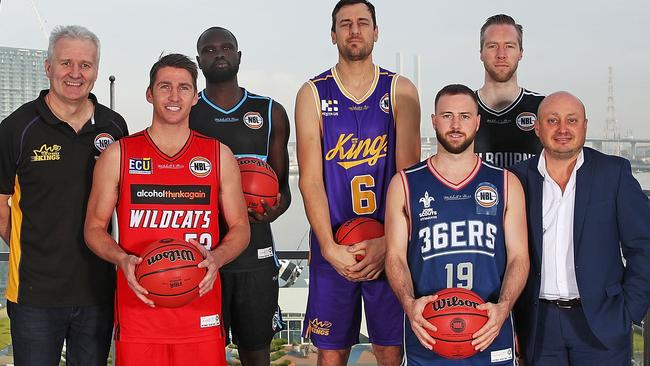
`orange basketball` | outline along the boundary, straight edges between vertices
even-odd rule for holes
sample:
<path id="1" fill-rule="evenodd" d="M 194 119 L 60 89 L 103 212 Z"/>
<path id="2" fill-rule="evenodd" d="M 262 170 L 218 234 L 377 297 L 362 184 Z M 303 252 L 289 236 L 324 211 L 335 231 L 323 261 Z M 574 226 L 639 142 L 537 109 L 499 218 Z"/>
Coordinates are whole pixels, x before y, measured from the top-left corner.
<path id="1" fill-rule="evenodd" d="M 198 285 L 207 272 L 207 268 L 201 268 L 197 266 L 204 258 L 200 251 L 193 245 L 181 240 L 167 238 L 151 243 L 142 253 L 142 262 L 135 267 L 135 276 L 139 283 L 149 292 L 148 296 L 157 306 L 173 308 L 182 306 L 192 301 L 199 293 Z"/>
<path id="2" fill-rule="evenodd" d="M 277 177 L 270 165 L 260 159 L 247 157 L 237 159 L 239 165 L 241 176 L 242 187 L 245 199 L 248 207 L 261 214 L 265 212 L 260 200 L 264 199 L 269 206 L 274 206 L 277 200 L 277 196 L 279 192 L 279 185 Z"/>
<path id="3" fill-rule="evenodd" d="M 350 246 L 359 242 L 384 236 L 384 228 L 382 223 L 374 219 L 366 217 L 358 217 L 346 221 L 337 229 L 335 236 L 335 240 L 338 244 L 343 245 Z M 361 255 L 356 255 L 356 260 L 360 261 L 365 257 Z"/>
<path id="4" fill-rule="evenodd" d="M 462 359 L 470 357 L 477 352 L 471 344 L 473 334 L 481 328 L 488 320 L 487 312 L 476 308 L 480 304 L 484 303 L 483 299 L 472 291 L 460 288 L 450 288 L 437 292 L 438 298 L 425 306 L 422 316 L 437 328 L 437 332 L 428 332 L 437 342 L 433 345 L 433 351 L 443 357 L 451 359 Z"/>

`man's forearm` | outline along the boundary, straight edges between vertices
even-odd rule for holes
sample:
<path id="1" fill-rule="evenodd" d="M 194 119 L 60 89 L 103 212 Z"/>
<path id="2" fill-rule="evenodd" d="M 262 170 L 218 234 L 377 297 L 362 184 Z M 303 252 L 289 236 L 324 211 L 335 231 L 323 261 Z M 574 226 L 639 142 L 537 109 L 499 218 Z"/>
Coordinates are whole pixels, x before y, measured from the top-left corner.
<path id="1" fill-rule="evenodd" d="M 499 303 L 507 303 L 509 310 L 512 310 L 515 302 L 520 295 L 525 285 L 529 271 L 529 261 L 523 258 L 516 258 L 509 262 L 507 265 L 501 290 L 499 299 Z"/>
<path id="2" fill-rule="evenodd" d="M 250 228 L 247 222 L 245 224 L 237 225 L 229 228 L 228 232 L 219 245 L 215 248 L 214 253 L 217 257 L 221 267 L 233 261 L 245 250 L 249 243 L 250 239 Z"/>
<path id="3" fill-rule="evenodd" d="M 84 234 L 87 245 L 92 252 L 102 259 L 113 264 L 118 265 L 123 258 L 128 255 L 106 231 L 104 228 L 96 228 L 98 229 L 89 228 L 84 231 Z"/>
<path id="4" fill-rule="evenodd" d="M 410 270 L 405 262 L 399 258 L 395 257 L 389 253 L 386 257 L 385 270 L 390 286 L 404 309 L 408 308 L 411 302 L 415 299 L 413 285 L 411 277 Z"/>

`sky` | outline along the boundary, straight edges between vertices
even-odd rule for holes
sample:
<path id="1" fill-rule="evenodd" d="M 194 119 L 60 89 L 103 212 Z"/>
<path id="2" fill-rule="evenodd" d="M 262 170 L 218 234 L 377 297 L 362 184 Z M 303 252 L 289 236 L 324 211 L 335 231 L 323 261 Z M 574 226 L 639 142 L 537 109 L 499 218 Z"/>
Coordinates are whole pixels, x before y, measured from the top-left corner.
<path id="1" fill-rule="evenodd" d="M 483 66 L 479 59 L 479 29 L 487 17 L 499 13 L 511 14 L 524 28 L 524 59 L 519 63 L 518 82 L 528 89 L 546 94 L 559 90 L 567 90 L 581 98 L 586 105 L 589 124 L 588 137 L 600 137 L 604 134 L 608 93 L 608 66 L 613 67 L 616 116 L 621 133 L 650 139 L 646 114 L 650 95 L 650 4 L 643 0 L 619 1 L 541 1 L 509 0 L 475 1 L 375 0 L 379 38 L 374 48 L 373 59 L 380 66 L 396 71 L 396 52 L 401 52 L 404 66 L 402 73 L 414 82 L 414 56 L 421 58 L 419 88 L 422 110 L 422 135 L 431 136 L 430 116 L 435 92 L 448 83 L 463 83 L 476 90 L 483 83 Z M 109 1 L 53 0 L 0 0 L 0 46 L 47 49 L 47 35 L 58 24 L 77 24 L 85 26 L 97 34 L 102 44 L 99 76 L 94 92 L 103 104 L 109 105 L 109 74 L 116 77 L 116 108 L 126 119 L 132 133 L 145 128 L 151 122 L 151 106 L 144 100 L 149 69 L 162 53 L 180 52 L 194 58 L 196 39 L 203 30 L 216 25 L 228 28 L 237 36 L 243 56 L 239 74 L 239 83 L 254 93 L 269 95 L 286 107 L 293 125 L 295 94 L 304 81 L 333 66 L 337 60 L 337 51 L 330 38 L 331 12 L 336 0 L 260 0 L 220 1 L 115 0 Z M 199 73 L 199 89 L 205 84 Z"/>

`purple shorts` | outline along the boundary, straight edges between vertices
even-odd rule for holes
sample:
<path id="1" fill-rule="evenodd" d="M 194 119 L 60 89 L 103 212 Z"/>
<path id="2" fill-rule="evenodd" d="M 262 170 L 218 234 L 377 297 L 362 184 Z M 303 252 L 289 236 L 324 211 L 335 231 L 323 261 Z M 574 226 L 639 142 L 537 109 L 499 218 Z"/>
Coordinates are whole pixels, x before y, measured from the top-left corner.
<path id="1" fill-rule="evenodd" d="M 403 311 L 384 274 L 377 280 L 362 282 L 351 282 L 342 277 L 328 264 L 310 265 L 309 295 L 303 330 L 303 337 L 309 338 L 316 347 L 327 350 L 346 349 L 359 342 L 359 337 L 361 321 L 361 304 L 363 299 L 366 321 L 370 342 L 382 346 L 401 346 L 403 338 Z"/>

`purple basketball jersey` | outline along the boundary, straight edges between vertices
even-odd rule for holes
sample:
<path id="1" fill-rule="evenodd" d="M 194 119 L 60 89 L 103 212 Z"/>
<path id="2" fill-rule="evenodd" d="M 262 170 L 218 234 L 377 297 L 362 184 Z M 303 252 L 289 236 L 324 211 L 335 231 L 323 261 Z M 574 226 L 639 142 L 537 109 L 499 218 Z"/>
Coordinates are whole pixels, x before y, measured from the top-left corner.
<path id="1" fill-rule="evenodd" d="M 360 99 L 355 98 L 344 89 L 334 67 L 309 81 L 320 109 L 322 132 L 323 177 L 333 231 L 345 221 L 358 216 L 365 216 L 384 222 L 385 198 L 390 180 L 395 173 L 395 155 L 394 86 L 399 77 L 394 73 L 375 67 L 373 83 L 367 94 Z M 303 333 L 320 349 L 345 349 L 358 342 L 363 299 L 370 343 L 385 346 L 397 346 L 402 343 L 403 331 L 403 312 L 384 275 L 377 280 L 362 282 L 351 282 L 340 276 L 322 256 L 318 241 L 312 231 L 311 245 L 309 295 Z"/>
<path id="2" fill-rule="evenodd" d="M 375 73 L 372 87 L 361 99 L 357 99 L 345 90 L 338 76 L 335 67 L 310 80 L 314 95 L 320 105 L 322 124 L 323 174 L 331 221 L 334 230 L 346 220 L 359 216 L 366 216 L 384 222 L 385 198 L 390 180 L 395 173 L 395 124 L 393 107 L 394 103 L 394 86 L 398 78 L 396 74 L 375 66 Z M 311 248 L 312 252 L 311 265 L 327 263 L 322 257 L 317 240 L 312 232 Z"/>

